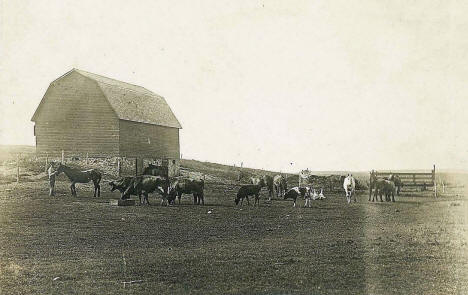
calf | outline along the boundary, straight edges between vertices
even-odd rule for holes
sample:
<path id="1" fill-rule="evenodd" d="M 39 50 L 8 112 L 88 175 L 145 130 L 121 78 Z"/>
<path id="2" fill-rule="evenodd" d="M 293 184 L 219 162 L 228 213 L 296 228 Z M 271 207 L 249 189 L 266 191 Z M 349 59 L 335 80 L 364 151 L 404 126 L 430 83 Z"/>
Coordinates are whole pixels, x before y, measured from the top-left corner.
<path id="1" fill-rule="evenodd" d="M 319 196 L 318 194 L 318 199 L 322 200 L 326 198 L 325 197 L 323 193 L 323 189 L 321 189 Z M 315 190 L 314 193 L 316 194 Z"/>
<path id="2" fill-rule="evenodd" d="M 114 182 L 114 181 L 109 182 L 109 184 L 111 187 L 111 192 L 117 190 L 121 193 L 121 197 L 122 201 L 124 198 L 124 194 L 123 194 L 128 187 L 129 189 L 130 184 L 132 183 L 133 177 L 124 177 L 120 179 Z M 132 190 L 131 189 L 130 194 L 134 194 L 134 191 Z M 129 198 L 130 196 L 131 195 L 127 195 L 126 198 Z"/>
<path id="3" fill-rule="evenodd" d="M 246 198 L 249 205 L 250 203 L 248 197 L 252 195 L 255 196 L 255 200 L 254 207 L 257 203 L 259 206 L 259 197 L 260 191 L 264 184 L 263 180 L 261 180 L 259 184 L 254 185 L 256 184 L 245 185 L 241 186 L 237 194 L 237 196 L 235 200 L 235 204 L 238 205 L 239 201 L 241 201 L 241 207 L 243 204 L 243 199 Z"/>
<path id="4" fill-rule="evenodd" d="M 316 193 L 314 189 L 313 195 L 311 195 L 309 186 L 305 188 L 306 192 L 304 198 L 305 198 L 305 202 L 304 207 L 311 207 L 311 203 L 312 199 L 315 200 L 315 195 Z M 301 192 L 300 188 L 299 191 L 300 192 Z"/>
<path id="5" fill-rule="evenodd" d="M 311 190 L 307 187 L 294 187 L 287 191 L 284 196 L 284 199 L 292 199 L 294 202 L 293 207 L 296 207 L 296 201 L 299 196 L 300 196 L 303 198 L 305 198 L 306 194 L 309 194 L 309 190 Z"/>
<path id="6" fill-rule="evenodd" d="M 146 201 L 149 206 L 148 194 L 156 191 L 157 193 L 161 194 L 162 198 L 161 205 L 167 205 L 167 195 L 169 184 L 169 182 L 167 178 L 159 176 L 142 175 L 140 176 L 133 177 L 130 184 L 123 194 L 123 197 L 128 197 L 131 195 L 138 195 L 141 203 L 141 195 L 145 196 L 144 197 L 143 203 Z"/>
<path id="7" fill-rule="evenodd" d="M 169 195 L 170 200 L 175 200 L 175 196 L 177 196 L 180 205 L 180 199 L 183 194 L 192 194 L 194 199 L 194 204 L 200 204 L 204 205 L 204 179 L 199 180 L 189 179 L 184 179 L 182 180 L 177 180 L 171 185 L 171 189 Z"/>

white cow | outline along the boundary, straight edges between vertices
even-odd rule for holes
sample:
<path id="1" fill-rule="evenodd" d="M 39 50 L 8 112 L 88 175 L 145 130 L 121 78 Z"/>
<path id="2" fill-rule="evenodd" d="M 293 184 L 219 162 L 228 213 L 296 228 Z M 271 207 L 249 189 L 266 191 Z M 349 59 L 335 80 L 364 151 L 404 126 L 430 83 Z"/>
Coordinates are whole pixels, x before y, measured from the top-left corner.
<path id="1" fill-rule="evenodd" d="M 346 193 L 346 196 L 348 204 L 351 202 L 351 199 L 354 194 L 354 202 L 356 202 L 355 187 L 355 181 L 354 177 L 350 174 L 348 174 L 346 178 L 344 180 L 343 186 Z"/>

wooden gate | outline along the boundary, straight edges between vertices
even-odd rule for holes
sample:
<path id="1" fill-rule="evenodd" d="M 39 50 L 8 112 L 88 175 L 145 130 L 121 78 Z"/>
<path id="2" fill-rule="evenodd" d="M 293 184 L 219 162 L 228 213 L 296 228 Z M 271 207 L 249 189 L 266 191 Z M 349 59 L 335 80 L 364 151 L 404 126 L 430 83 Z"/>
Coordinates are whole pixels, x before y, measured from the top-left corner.
<path id="1" fill-rule="evenodd" d="M 407 187 L 420 188 L 423 190 L 425 190 L 430 187 L 432 187 L 434 192 L 434 196 L 437 197 L 437 190 L 436 177 L 435 164 L 430 172 L 381 172 L 373 170 L 370 173 L 370 182 L 373 174 L 379 178 L 388 178 L 391 174 L 399 176 L 403 184 L 403 188 Z"/>

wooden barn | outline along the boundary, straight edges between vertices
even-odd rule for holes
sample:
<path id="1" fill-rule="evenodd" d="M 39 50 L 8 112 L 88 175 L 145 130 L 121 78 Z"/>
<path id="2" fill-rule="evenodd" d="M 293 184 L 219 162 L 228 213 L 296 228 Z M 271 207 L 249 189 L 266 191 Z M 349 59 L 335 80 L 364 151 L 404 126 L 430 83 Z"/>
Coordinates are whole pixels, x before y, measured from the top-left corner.
<path id="1" fill-rule="evenodd" d="M 112 79 L 77 69 L 73 69 L 51 83 L 35 112 L 31 120 L 35 122 L 34 133 L 36 140 L 36 151 L 38 155 L 59 155 L 63 150 L 66 155 L 83 156 L 87 154 L 91 157 L 122 157 L 137 158 L 174 159 L 179 160 L 180 155 L 179 136 L 179 131 L 182 127 L 164 98 L 142 87 Z"/>

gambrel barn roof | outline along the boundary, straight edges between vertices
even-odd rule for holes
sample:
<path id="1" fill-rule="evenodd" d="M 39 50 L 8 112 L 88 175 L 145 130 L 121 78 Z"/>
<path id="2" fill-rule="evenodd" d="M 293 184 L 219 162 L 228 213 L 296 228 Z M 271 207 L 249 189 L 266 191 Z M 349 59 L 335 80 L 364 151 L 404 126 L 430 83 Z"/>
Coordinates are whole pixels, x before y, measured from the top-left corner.
<path id="1" fill-rule="evenodd" d="M 52 84 L 71 73 L 75 72 L 96 82 L 99 87 L 113 109 L 119 119 L 156 125 L 176 128 L 181 129 L 182 127 L 164 98 L 150 91 L 145 88 L 95 74 L 77 69 L 73 69 L 61 77 L 51 83 Z M 31 120 L 35 120 L 43 102 L 41 101 Z"/>

